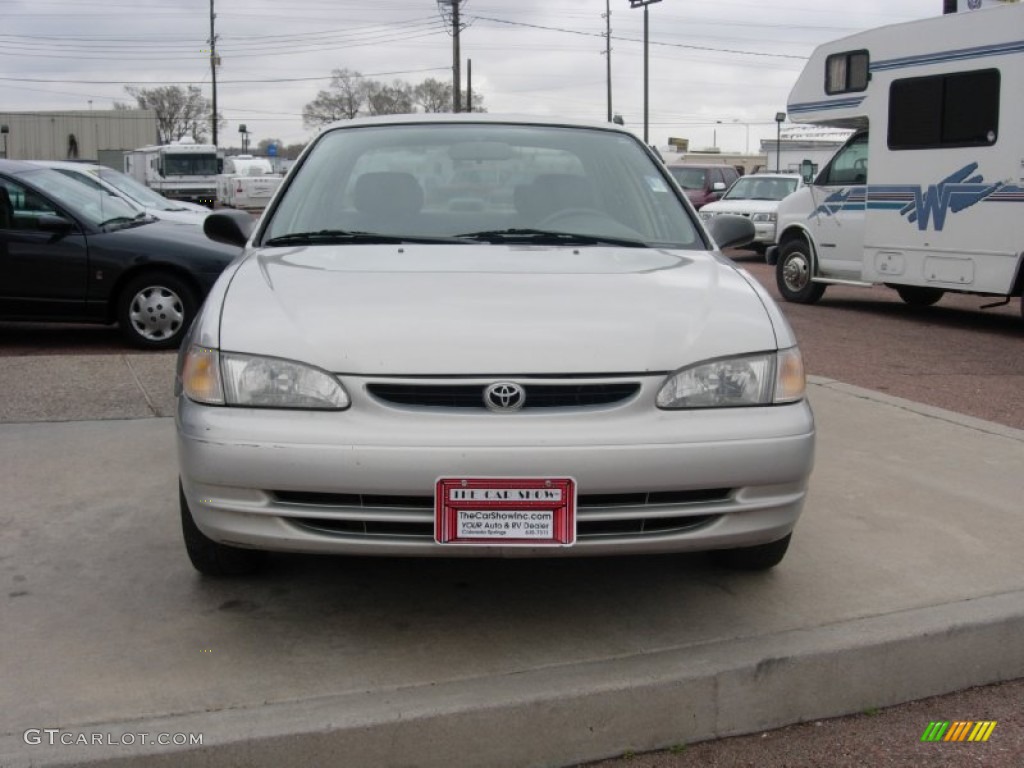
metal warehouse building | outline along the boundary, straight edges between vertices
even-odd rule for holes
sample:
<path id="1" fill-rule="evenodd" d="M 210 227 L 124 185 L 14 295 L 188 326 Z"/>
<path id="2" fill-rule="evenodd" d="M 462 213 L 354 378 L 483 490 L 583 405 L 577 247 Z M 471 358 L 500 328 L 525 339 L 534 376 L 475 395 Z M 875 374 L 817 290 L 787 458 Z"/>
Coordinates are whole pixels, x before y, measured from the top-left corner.
<path id="1" fill-rule="evenodd" d="M 0 135 L 0 155 L 11 159 L 32 160 L 57 160 L 74 159 L 97 160 L 120 170 L 123 151 L 157 143 L 157 122 L 155 110 L 100 110 L 21 112 L 0 113 L 0 131 L 6 126 L 7 132 Z"/>

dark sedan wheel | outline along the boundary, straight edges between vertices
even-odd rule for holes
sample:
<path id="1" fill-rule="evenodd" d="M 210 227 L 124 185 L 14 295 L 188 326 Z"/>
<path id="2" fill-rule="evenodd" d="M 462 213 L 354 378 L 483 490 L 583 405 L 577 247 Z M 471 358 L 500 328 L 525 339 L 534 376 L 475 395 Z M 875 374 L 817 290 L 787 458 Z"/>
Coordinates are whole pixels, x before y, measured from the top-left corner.
<path id="1" fill-rule="evenodd" d="M 812 304 L 818 301 L 824 293 L 826 285 L 812 282 L 813 274 L 813 264 L 810 249 L 807 243 L 801 239 L 788 241 L 781 247 L 776 268 L 776 281 L 778 289 L 783 298 L 790 302 Z"/>
<path id="2" fill-rule="evenodd" d="M 243 549 L 227 546 L 214 541 L 205 535 L 196 525 L 179 481 L 179 492 L 180 508 L 183 536 L 187 553 L 195 569 L 204 575 L 214 577 L 244 576 L 253 573 L 262 567 L 266 560 L 266 552 Z"/>
<path id="3" fill-rule="evenodd" d="M 716 561 L 722 565 L 735 570 L 753 571 L 766 570 L 776 566 L 782 561 L 788 549 L 792 534 L 781 539 L 764 545 L 716 551 L 712 553 Z"/>
<path id="4" fill-rule="evenodd" d="M 117 314 L 121 330 L 128 342 L 135 346 L 148 349 L 163 349 L 177 347 L 192 321 L 198 305 L 194 290 L 184 281 L 171 274 L 156 272 L 141 275 L 129 281 L 123 288 L 119 297 Z"/>
<path id="5" fill-rule="evenodd" d="M 915 286 L 899 286 L 896 290 L 901 299 L 907 304 L 913 306 L 931 306 L 938 302 L 944 295 L 944 291 L 939 289 Z"/>

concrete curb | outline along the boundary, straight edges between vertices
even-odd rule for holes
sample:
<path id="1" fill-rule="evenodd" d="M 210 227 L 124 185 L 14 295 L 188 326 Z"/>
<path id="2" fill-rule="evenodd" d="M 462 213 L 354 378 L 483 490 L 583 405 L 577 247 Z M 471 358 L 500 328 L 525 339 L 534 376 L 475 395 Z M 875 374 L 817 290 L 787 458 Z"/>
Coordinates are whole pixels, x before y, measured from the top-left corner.
<path id="1" fill-rule="evenodd" d="M 1013 592 L 760 637 L 660 650 L 646 654 L 535 670 L 520 674 L 277 703 L 257 708 L 191 713 L 119 723 L 96 723 L 75 732 L 122 734 L 203 733 L 202 748 L 110 746 L 26 748 L 20 734 L 5 737 L 0 763 L 12 766 L 129 766 L 144 760 L 147 766 L 304 766 L 311 765 L 448 767 L 555 766 L 762 730 L 796 722 L 841 715 L 1024 676 L 1024 656 L 1018 648 L 1024 628 L 1024 592 Z"/>
<path id="2" fill-rule="evenodd" d="M 824 377 L 808 375 L 808 384 L 822 387 L 867 400 L 983 432 L 1007 438 L 1024 443 L 1024 430 L 977 418 L 933 406 L 845 383 Z"/>

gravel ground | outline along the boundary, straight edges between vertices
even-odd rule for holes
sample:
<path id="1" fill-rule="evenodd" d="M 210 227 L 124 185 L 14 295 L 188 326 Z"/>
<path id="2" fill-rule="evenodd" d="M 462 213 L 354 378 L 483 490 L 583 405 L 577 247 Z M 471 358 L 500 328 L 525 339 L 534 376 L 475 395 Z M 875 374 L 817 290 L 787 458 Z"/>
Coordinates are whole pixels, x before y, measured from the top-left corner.
<path id="1" fill-rule="evenodd" d="M 626 752 L 621 758 L 586 764 L 587 768 L 963 768 L 977 766 L 987 768 L 1021 768 L 1024 764 L 1024 679 L 998 685 L 975 688 L 945 696 L 931 698 L 873 712 L 791 726 L 767 732 L 688 745 L 679 745 L 671 750 L 634 755 Z M 995 720 L 997 724 L 988 741 L 983 743 L 920 742 L 924 729 L 934 720 Z"/>

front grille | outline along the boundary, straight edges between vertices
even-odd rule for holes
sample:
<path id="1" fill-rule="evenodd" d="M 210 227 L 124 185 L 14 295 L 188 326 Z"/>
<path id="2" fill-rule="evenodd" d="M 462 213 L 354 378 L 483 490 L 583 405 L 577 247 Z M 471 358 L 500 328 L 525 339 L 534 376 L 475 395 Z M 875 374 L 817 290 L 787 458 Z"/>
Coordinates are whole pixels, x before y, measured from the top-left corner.
<path id="1" fill-rule="evenodd" d="M 372 509 L 434 509 L 434 497 L 418 495 L 340 494 L 293 491 L 271 491 L 277 500 L 282 503 L 315 507 L 338 507 Z M 704 503 L 728 500 L 731 489 L 699 489 L 695 490 L 594 494 L 582 494 L 577 497 L 577 510 L 602 508 L 659 506 Z"/>
<path id="2" fill-rule="evenodd" d="M 577 539 L 619 536 L 659 535 L 696 529 L 718 519 L 719 515 L 701 515 L 697 516 L 661 517 L 646 517 L 612 520 L 587 520 L 577 519 Z M 377 537 L 404 537 L 434 539 L 434 522 L 411 522 L 328 520 L 316 518 L 290 518 L 289 522 L 311 531 L 339 535 Z"/>
<path id="3" fill-rule="evenodd" d="M 426 384 L 377 382 L 367 385 L 368 392 L 379 400 L 400 406 L 485 409 L 484 396 L 485 384 Z M 522 384 L 525 394 L 524 409 L 543 408 L 564 408 L 609 405 L 627 400 L 638 392 L 640 384 L 636 382 L 614 382 L 594 384 Z"/>
<path id="4" fill-rule="evenodd" d="M 312 532 L 331 535 L 354 537 L 432 540 L 434 535 L 434 500 L 432 496 L 322 493 L 287 491 L 272 492 L 278 505 L 287 505 L 288 514 L 283 520 Z M 657 536 L 700 528 L 721 518 L 713 504 L 730 500 L 732 493 L 731 489 L 699 489 L 691 490 L 579 495 L 577 499 L 577 536 L 579 540 L 620 536 Z M 705 514 L 677 514 L 688 505 Z M 318 517 L 302 516 L 305 509 Z M 711 509 L 699 507 L 712 504 Z M 359 510 L 365 510 L 365 516 L 359 514 Z"/>

